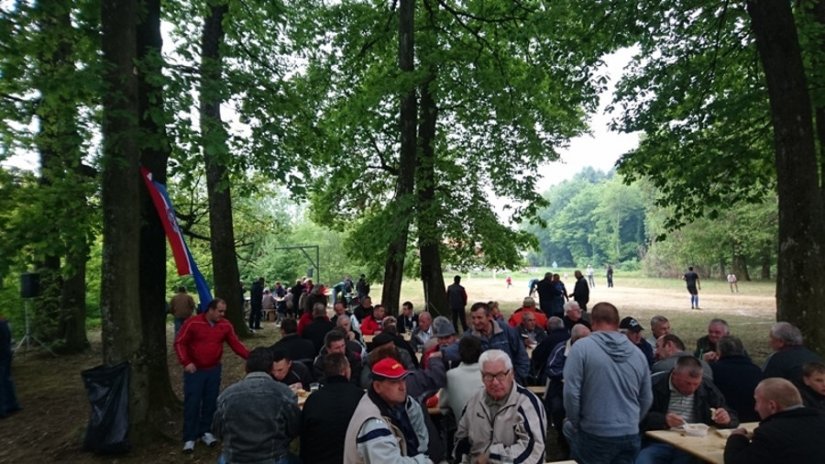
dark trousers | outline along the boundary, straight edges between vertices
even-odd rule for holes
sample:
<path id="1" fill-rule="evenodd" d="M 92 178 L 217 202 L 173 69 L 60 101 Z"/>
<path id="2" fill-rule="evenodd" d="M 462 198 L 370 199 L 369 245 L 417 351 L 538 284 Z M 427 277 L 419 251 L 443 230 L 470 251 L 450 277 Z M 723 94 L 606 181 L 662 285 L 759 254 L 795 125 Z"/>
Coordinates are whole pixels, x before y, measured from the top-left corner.
<path id="1" fill-rule="evenodd" d="M 462 328 L 462 332 L 467 332 L 468 325 L 467 327 L 465 308 L 451 308 L 452 318 L 452 323 L 457 331 L 460 323 Z"/>
<path id="2" fill-rule="evenodd" d="M 184 441 L 194 441 L 205 433 L 211 431 L 212 419 L 216 409 L 216 403 L 220 387 L 222 366 L 218 365 L 214 368 L 200 369 L 193 373 L 184 373 L 184 428 L 183 437 Z"/>
<path id="3" fill-rule="evenodd" d="M 11 377 L 11 366 L 12 356 L 11 354 L 6 358 L 0 360 L 0 418 L 17 411 L 21 409 L 17 399 L 15 386 Z"/>
<path id="4" fill-rule="evenodd" d="M 262 309 L 253 307 L 250 309 L 249 322 L 249 329 L 261 329 Z"/>

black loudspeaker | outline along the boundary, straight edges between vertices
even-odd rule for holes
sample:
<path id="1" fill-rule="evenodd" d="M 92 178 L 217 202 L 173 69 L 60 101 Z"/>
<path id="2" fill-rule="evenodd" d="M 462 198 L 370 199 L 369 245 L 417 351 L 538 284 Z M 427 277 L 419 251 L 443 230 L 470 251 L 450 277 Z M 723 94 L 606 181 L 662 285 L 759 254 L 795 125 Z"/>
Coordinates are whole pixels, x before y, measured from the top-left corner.
<path id="1" fill-rule="evenodd" d="M 21 289 L 21 298 L 34 298 L 40 296 L 40 275 L 36 273 L 25 273 L 20 275 Z"/>

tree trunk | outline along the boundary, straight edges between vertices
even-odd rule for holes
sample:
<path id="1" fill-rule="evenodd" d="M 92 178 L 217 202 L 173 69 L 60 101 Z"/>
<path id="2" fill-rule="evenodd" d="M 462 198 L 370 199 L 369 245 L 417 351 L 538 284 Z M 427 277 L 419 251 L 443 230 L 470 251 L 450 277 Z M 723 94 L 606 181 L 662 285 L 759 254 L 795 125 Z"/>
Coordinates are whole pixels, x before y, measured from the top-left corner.
<path id="1" fill-rule="evenodd" d="M 59 330 L 62 340 L 62 346 L 58 349 L 62 353 L 76 353 L 86 350 L 89 346 L 86 329 L 86 265 L 88 258 L 88 247 L 84 247 L 75 251 L 70 252 L 67 257 L 67 265 L 72 271 L 71 275 L 63 281 L 61 300 L 62 315 Z"/>
<path id="2" fill-rule="evenodd" d="M 737 277 L 738 281 L 751 281 L 746 261 L 744 257 L 740 254 L 735 254 L 733 258 L 732 266 L 732 270 Z"/>
<path id="3" fill-rule="evenodd" d="M 129 405 L 130 440 L 135 443 L 146 442 L 147 432 L 154 426 L 147 421 L 149 398 L 148 372 L 142 347 L 142 322 L 139 303 L 139 247 L 140 219 L 139 170 L 140 149 L 138 139 L 138 101 L 137 78 L 134 67 L 136 58 L 136 24 L 139 12 L 136 0 L 102 0 L 101 5 L 102 53 L 104 89 L 102 103 L 103 168 L 101 198 L 103 217 L 103 239 L 100 306 L 103 328 L 102 334 L 104 363 L 112 364 L 128 361 L 131 365 Z"/>
<path id="4" fill-rule="evenodd" d="M 440 206 L 436 199 L 435 151 L 434 147 L 437 116 L 437 106 L 428 86 L 434 79 L 434 71 L 431 70 L 427 80 L 421 86 L 421 125 L 419 135 L 421 146 L 417 182 L 418 204 L 418 238 L 421 257 L 421 276 L 427 310 L 436 315 L 448 315 L 449 311 L 440 255 L 441 237 L 438 224 Z"/>
<path id="5" fill-rule="evenodd" d="M 165 304 L 166 296 L 166 238 L 161 222 L 147 189 L 140 187 L 141 217 L 139 279 L 140 311 L 142 318 L 143 340 L 149 379 L 148 389 L 152 399 L 150 415 L 164 414 L 154 419 L 161 421 L 178 402 L 171 386 L 167 362 L 166 318 Z M 165 184 L 167 180 L 166 169 L 169 153 L 169 147 L 165 129 L 161 48 L 162 42 L 160 31 L 160 0 L 143 0 L 143 18 L 137 28 L 138 81 L 139 121 L 143 143 L 140 155 L 141 165 L 152 172 L 154 180 Z"/>
<path id="6" fill-rule="evenodd" d="M 820 182 L 825 182 L 825 105 L 821 104 L 815 107 L 816 135 L 819 145 Z M 815 19 L 821 28 L 825 28 L 825 0 L 819 0 L 814 3 L 812 12 Z M 825 201 L 825 185 L 820 184 L 820 190 L 823 194 L 823 201 Z M 818 53 L 825 53 L 825 43 L 820 43 L 820 48 Z M 820 68 L 818 75 L 822 77 L 822 71 Z M 820 88 L 819 92 L 823 91 Z"/>
<path id="7" fill-rule="evenodd" d="M 761 265 L 761 269 L 760 278 L 763 280 L 771 280 L 771 275 L 772 255 L 770 252 L 762 253 Z"/>
<path id="8" fill-rule="evenodd" d="M 244 320 L 243 307 L 243 298 L 235 249 L 235 245 L 231 195 L 227 165 L 231 156 L 227 147 L 227 134 L 223 126 L 220 107 L 222 100 L 222 59 L 220 47 L 224 40 L 223 19 L 229 9 L 226 3 L 211 4 L 204 26 L 201 47 L 201 68 L 200 107 L 201 145 L 205 159 L 210 223 L 210 243 L 213 260 L 213 272 L 216 296 L 225 300 L 227 305 L 227 318 L 240 336 L 246 336 L 250 333 Z"/>
<path id="9" fill-rule="evenodd" d="M 398 315 L 400 303 L 400 294 L 407 248 L 410 220 L 413 211 L 415 175 L 417 158 L 417 143 L 416 139 L 417 121 L 417 107 L 415 87 L 411 87 L 400 99 L 400 138 L 401 144 L 399 160 L 399 169 L 394 206 L 396 218 L 391 225 L 393 239 L 388 246 L 381 300 L 390 314 Z M 414 70 L 414 22 L 415 0 L 400 0 L 399 9 L 399 66 L 402 76 L 409 76 Z"/>
<path id="10" fill-rule="evenodd" d="M 811 103 L 804 70 L 796 27 L 789 2 L 765 0 L 749 0 L 747 5 L 761 62 L 765 73 L 770 102 L 773 130 L 779 204 L 779 249 L 777 267 L 777 319 L 786 320 L 798 326 L 806 336 L 807 344 L 816 351 L 825 352 L 825 311 L 811 310 L 815 302 L 825 301 L 825 252 L 822 197 L 820 192 L 812 120 Z"/>

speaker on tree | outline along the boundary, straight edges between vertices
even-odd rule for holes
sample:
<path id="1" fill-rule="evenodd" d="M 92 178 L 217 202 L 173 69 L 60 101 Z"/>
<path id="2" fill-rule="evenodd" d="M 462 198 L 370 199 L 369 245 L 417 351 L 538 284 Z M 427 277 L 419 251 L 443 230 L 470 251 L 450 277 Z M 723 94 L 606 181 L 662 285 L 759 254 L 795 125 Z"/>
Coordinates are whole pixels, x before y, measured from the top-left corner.
<path id="1" fill-rule="evenodd" d="M 25 273 L 20 275 L 21 287 L 21 298 L 34 298 L 40 296 L 40 275 L 37 273 Z"/>

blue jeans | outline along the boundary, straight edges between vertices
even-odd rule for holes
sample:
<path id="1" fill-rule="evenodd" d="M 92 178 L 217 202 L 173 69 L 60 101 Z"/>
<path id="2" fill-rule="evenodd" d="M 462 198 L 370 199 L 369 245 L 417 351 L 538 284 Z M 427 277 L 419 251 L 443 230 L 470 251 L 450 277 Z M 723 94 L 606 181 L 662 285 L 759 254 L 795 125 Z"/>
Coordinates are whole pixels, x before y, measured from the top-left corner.
<path id="1" fill-rule="evenodd" d="M 650 442 L 642 449 L 637 458 L 635 464 L 692 464 L 694 460 L 692 456 L 669 445 L 664 443 Z"/>
<path id="2" fill-rule="evenodd" d="M 209 369 L 200 369 L 193 373 L 184 373 L 184 420 L 183 441 L 193 441 L 211 431 L 212 419 L 216 409 L 216 403 L 220 387 L 222 366 L 218 365 Z"/>
<path id="3" fill-rule="evenodd" d="M 563 429 L 571 448 L 571 457 L 580 464 L 633 464 L 635 459 L 639 452 L 641 443 L 640 436 L 636 434 L 613 437 L 601 437 L 579 430 L 574 430 L 571 422 L 565 422 Z"/>

